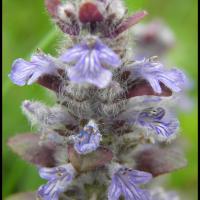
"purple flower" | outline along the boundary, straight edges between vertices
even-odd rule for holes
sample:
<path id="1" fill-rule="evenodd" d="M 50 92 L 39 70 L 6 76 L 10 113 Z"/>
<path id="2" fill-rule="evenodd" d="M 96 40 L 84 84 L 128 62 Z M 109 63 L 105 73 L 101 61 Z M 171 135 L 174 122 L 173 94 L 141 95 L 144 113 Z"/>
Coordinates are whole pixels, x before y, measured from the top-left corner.
<path id="1" fill-rule="evenodd" d="M 13 63 L 11 72 L 9 75 L 9 76 L 13 83 L 14 83 L 20 86 L 24 86 L 26 84 L 30 85 L 31 84 L 36 81 L 37 81 L 38 78 L 46 74 L 55 74 L 57 70 L 56 71 L 56 67 L 53 56 L 42 54 L 37 54 L 33 55 L 30 62 L 26 61 L 25 60 L 20 58 L 15 60 Z"/>
<path id="2" fill-rule="evenodd" d="M 119 56 L 115 53 L 98 39 L 93 38 L 89 38 L 86 42 L 82 42 L 81 44 L 77 45 L 72 48 L 67 50 L 60 58 L 63 62 L 67 63 L 71 63 L 75 64 L 74 66 L 67 69 L 68 77 L 69 75 L 70 80 L 76 83 L 81 83 L 85 82 L 93 84 L 100 88 L 104 88 L 108 85 L 112 78 L 112 73 L 106 68 L 112 68 L 110 67 L 116 68 L 120 66 L 121 62 Z"/>
<path id="3" fill-rule="evenodd" d="M 75 136 L 74 141 L 74 147 L 77 152 L 77 153 L 82 154 L 86 154 L 96 150 L 99 147 L 102 136 L 99 131 L 96 124 L 91 120 L 77 136 Z"/>
<path id="4" fill-rule="evenodd" d="M 153 61 L 154 60 L 146 59 L 142 59 L 144 60 L 136 61 L 131 67 L 133 80 L 139 79 L 143 79 L 147 80 L 153 89 L 156 93 L 162 93 L 161 85 L 160 84 L 162 83 L 170 89 L 175 92 L 180 92 L 185 86 L 186 77 L 185 76 L 183 72 L 177 69 L 165 69 L 162 63 Z"/>
<path id="5" fill-rule="evenodd" d="M 48 180 L 47 184 L 43 185 L 39 187 L 37 195 L 39 199 L 46 200 L 58 200 L 59 198 L 60 193 L 65 192 L 65 191 L 70 183 L 71 183 L 73 178 L 74 178 L 75 171 L 72 165 L 70 164 L 67 164 L 52 168 L 40 168 L 39 171 L 41 178 Z"/>
<path id="6" fill-rule="evenodd" d="M 145 109 L 141 112 L 140 112 L 137 118 L 136 123 L 137 124 L 140 126 L 145 127 L 149 130 L 154 132 L 158 135 L 162 137 L 167 138 L 173 135 L 177 130 L 179 126 L 179 124 L 178 120 L 172 117 L 166 117 L 166 113 L 165 109 L 160 107 L 154 108 L 149 108 Z"/>
<path id="7" fill-rule="evenodd" d="M 108 193 L 108 200 L 117 200 L 121 197 L 119 196 L 124 196 L 125 198 L 125 200 L 150 200 L 150 196 L 148 192 L 149 191 L 144 190 L 139 188 L 138 185 L 144 184 L 150 181 L 152 177 L 153 176 L 149 173 L 141 171 L 129 169 L 127 168 L 121 168 L 113 175 L 111 185 L 109 186 Z"/>

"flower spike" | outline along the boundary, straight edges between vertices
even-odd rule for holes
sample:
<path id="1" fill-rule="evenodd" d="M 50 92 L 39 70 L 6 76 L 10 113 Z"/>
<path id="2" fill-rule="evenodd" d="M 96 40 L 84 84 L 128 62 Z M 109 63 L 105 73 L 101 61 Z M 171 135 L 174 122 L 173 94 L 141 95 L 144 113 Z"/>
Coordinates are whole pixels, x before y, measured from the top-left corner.
<path id="1" fill-rule="evenodd" d="M 124 0 L 44 0 L 46 9 L 53 21 L 58 27 L 63 35 L 59 44 L 59 49 L 55 49 L 58 54 L 57 58 L 39 51 L 32 55 L 30 61 L 19 58 L 14 61 L 9 76 L 13 83 L 20 86 L 36 83 L 54 92 L 50 100 L 55 100 L 55 104 L 50 106 L 37 101 L 27 100 L 23 101 L 22 110 L 34 128 L 37 128 L 37 133 L 17 135 L 8 140 L 9 147 L 23 159 L 39 167 L 39 175 L 48 182 L 40 186 L 36 194 L 36 200 L 83 199 L 134 200 L 176 200 L 177 195 L 166 192 L 146 189 L 142 186 L 157 176 L 171 172 L 186 166 L 187 162 L 179 149 L 177 143 L 172 143 L 178 134 L 179 122 L 176 118 L 177 114 L 175 108 L 180 98 L 185 107 L 183 98 L 185 90 L 189 89 L 189 83 L 183 72 L 175 68 L 168 69 L 155 58 L 162 56 L 171 48 L 172 41 L 169 33 L 162 24 L 154 23 L 144 27 L 139 33 L 136 25 L 136 35 L 131 28 L 149 14 L 144 9 L 129 16 Z M 33 199 L 33 194 L 23 193 L 10 198 Z"/>

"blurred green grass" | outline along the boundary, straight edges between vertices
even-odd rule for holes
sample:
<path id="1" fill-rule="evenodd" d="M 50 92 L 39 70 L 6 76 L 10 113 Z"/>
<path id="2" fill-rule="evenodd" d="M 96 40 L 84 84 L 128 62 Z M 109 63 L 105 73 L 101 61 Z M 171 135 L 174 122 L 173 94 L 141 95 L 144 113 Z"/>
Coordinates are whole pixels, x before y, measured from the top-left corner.
<path id="1" fill-rule="evenodd" d="M 49 103 L 53 101 L 52 97 L 46 94 L 43 88 L 36 85 L 21 87 L 13 85 L 8 78 L 8 74 L 11 68 L 12 61 L 19 57 L 28 58 L 31 52 L 38 47 L 47 52 L 54 54 L 55 52 L 56 43 L 59 41 L 58 36 L 59 35 L 50 21 L 43 4 L 43 0 L 34 0 L 34 2 L 30 0 L 3 0 L 3 198 L 9 195 L 17 192 L 35 190 L 43 181 L 39 178 L 36 168 L 23 161 L 15 155 L 7 148 L 6 143 L 10 136 L 20 133 L 32 131 L 30 126 L 25 118 L 22 114 L 20 108 L 21 102 L 26 99 L 40 100 Z M 180 116 L 182 131 L 181 138 L 183 138 L 189 143 L 185 147 L 186 154 L 188 161 L 188 167 L 179 171 L 172 173 L 169 177 L 169 188 L 174 188 L 180 191 L 187 191 L 191 200 L 197 200 L 197 0 L 184 1 L 180 0 L 126 0 L 129 9 L 134 11 L 139 9 L 146 9 L 149 13 L 148 20 L 157 17 L 161 18 L 171 27 L 175 34 L 177 39 L 177 45 L 171 53 L 170 58 L 176 66 L 182 66 L 187 72 L 194 82 L 194 87 L 191 92 L 191 96 L 194 100 L 194 109 L 189 114 L 181 113 Z"/>

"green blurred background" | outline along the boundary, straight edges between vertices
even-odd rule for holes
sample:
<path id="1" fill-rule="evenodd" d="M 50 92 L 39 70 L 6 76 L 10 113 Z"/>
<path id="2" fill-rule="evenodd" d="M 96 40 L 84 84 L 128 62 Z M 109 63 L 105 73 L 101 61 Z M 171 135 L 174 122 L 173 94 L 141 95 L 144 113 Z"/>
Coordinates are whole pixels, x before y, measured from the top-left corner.
<path id="1" fill-rule="evenodd" d="M 9 195 L 18 192 L 36 190 L 39 185 L 43 182 L 39 177 L 36 168 L 28 164 L 15 155 L 7 148 L 6 143 L 9 137 L 18 133 L 29 132 L 32 128 L 23 115 L 20 108 L 21 102 L 26 99 L 40 100 L 48 103 L 52 103 L 53 99 L 44 89 L 37 85 L 19 87 L 12 84 L 8 78 L 8 74 L 11 68 L 12 61 L 18 57 L 27 58 L 38 46 L 46 52 L 54 54 L 56 46 L 59 41 L 59 35 L 50 21 L 48 16 L 44 9 L 43 0 L 3 0 L 3 199 Z M 187 72 L 194 82 L 194 87 L 190 94 L 194 101 L 194 107 L 192 111 L 188 113 L 180 113 L 181 127 L 181 138 L 186 141 L 184 147 L 189 164 L 186 168 L 168 175 L 167 187 L 171 189 L 175 189 L 186 194 L 188 200 L 197 200 L 197 0 L 126 0 L 129 10 L 134 11 L 140 9 L 148 10 L 149 14 L 147 21 L 155 17 L 160 17 L 171 27 L 175 34 L 177 41 L 176 46 L 170 54 L 170 58 L 176 66 L 182 66 Z"/>

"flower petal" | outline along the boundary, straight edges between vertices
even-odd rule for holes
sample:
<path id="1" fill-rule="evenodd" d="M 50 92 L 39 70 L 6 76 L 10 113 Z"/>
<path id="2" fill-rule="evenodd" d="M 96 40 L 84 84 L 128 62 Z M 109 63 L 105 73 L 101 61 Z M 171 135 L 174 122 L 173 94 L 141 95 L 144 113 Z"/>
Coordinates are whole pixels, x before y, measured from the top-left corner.
<path id="1" fill-rule="evenodd" d="M 99 53 L 99 58 L 101 62 L 101 63 L 105 63 L 113 67 L 118 67 L 122 64 L 120 59 L 118 55 L 109 48 L 107 46 L 103 45 L 101 48 L 100 52 Z"/>
<path id="2" fill-rule="evenodd" d="M 120 196 L 120 195 L 124 196 L 126 200 L 150 200 L 150 195 L 148 195 L 148 191 L 141 189 L 137 186 L 140 184 L 143 184 L 148 182 L 150 181 L 152 177 L 150 173 L 143 172 L 122 167 L 118 171 L 114 173 L 110 187 L 109 185 L 108 195 L 108 199 L 111 200 L 118 200 Z"/>
<path id="3" fill-rule="evenodd" d="M 153 131 L 159 136 L 166 138 L 166 139 L 172 136 L 176 133 L 179 126 L 179 121 L 174 117 L 172 117 L 166 116 L 166 111 L 164 108 L 158 107 L 156 108 L 151 108 L 145 109 L 139 113 L 138 118 L 136 122 L 136 125 L 147 128 L 148 130 L 152 130 Z"/>
<path id="4" fill-rule="evenodd" d="M 181 71 L 177 69 L 172 69 L 168 71 L 166 71 L 165 75 L 164 73 L 160 75 L 159 80 L 169 88 L 173 90 L 175 92 L 180 92 L 182 88 L 183 88 L 186 82 L 186 78 L 182 71 Z"/>
<path id="5" fill-rule="evenodd" d="M 45 185 L 40 186 L 38 190 L 37 196 L 39 199 L 46 200 L 58 200 L 59 196 L 59 194 L 56 187 L 55 181 L 51 181 L 49 182 Z"/>
<path id="6" fill-rule="evenodd" d="M 82 47 L 84 46 L 78 45 L 74 46 L 73 48 L 69 49 L 63 54 L 61 55 L 59 59 L 62 61 L 67 63 L 74 62 L 78 59 L 84 54 L 84 55 L 88 53 L 89 52 Z"/>
<path id="7" fill-rule="evenodd" d="M 48 180 L 52 180 L 57 179 L 60 177 L 60 174 L 64 174 L 66 171 L 66 167 L 64 166 L 61 167 L 60 165 L 59 167 L 49 168 L 44 167 L 39 169 L 39 173 L 41 178 Z"/>
<path id="8" fill-rule="evenodd" d="M 132 170 L 132 173 L 130 175 L 130 179 L 132 179 L 134 183 L 140 185 L 138 184 L 143 184 L 147 183 L 152 179 L 152 175 L 149 173 L 142 171 L 136 170 Z"/>
<path id="9" fill-rule="evenodd" d="M 96 124 L 93 120 L 89 120 L 91 121 L 83 128 L 85 129 L 78 134 L 80 135 L 75 136 L 74 143 L 74 149 L 75 149 L 77 153 L 82 154 L 87 154 L 91 152 L 96 150 L 99 147 L 102 136 L 99 131 Z"/>
<path id="10" fill-rule="evenodd" d="M 147 80 L 153 89 L 156 93 L 160 94 L 162 93 L 161 84 L 161 83 L 165 85 L 167 87 L 174 92 L 179 92 L 185 87 L 186 83 L 186 77 L 183 72 L 177 69 L 165 69 L 163 65 L 161 63 L 146 59 L 142 59 L 144 60 L 136 61 L 132 66 L 132 78 L 133 80 L 142 79 Z"/>
<path id="11" fill-rule="evenodd" d="M 74 177 L 75 171 L 72 165 L 70 164 L 65 164 L 60 166 L 52 168 L 40 168 L 39 171 L 40 176 L 48 180 L 47 184 L 40 186 L 38 190 L 37 196 L 45 200 L 58 200 L 59 198 L 60 193 L 64 192 L 72 181 Z"/>
<path id="12" fill-rule="evenodd" d="M 110 185 L 108 189 L 108 200 L 118 200 L 122 192 L 121 185 L 116 181 L 114 179 L 116 179 L 116 177 L 113 177 L 113 180 L 111 184 Z"/>
<path id="13" fill-rule="evenodd" d="M 89 79 L 88 82 L 93 84 L 100 88 L 105 88 L 107 85 L 108 87 L 108 85 L 112 79 L 112 73 L 110 71 L 103 69 L 102 68 L 101 72 L 97 78 L 98 79 Z"/>
<path id="14" fill-rule="evenodd" d="M 10 74 L 9 75 L 9 76 L 13 83 L 14 83 L 20 86 L 24 86 L 25 85 L 27 80 L 32 74 L 34 70 L 34 68 L 35 66 L 30 64 L 30 63 L 20 58 L 16 60 L 15 60 L 12 66 L 12 70 Z"/>
<path id="15" fill-rule="evenodd" d="M 70 80 L 75 83 L 89 83 L 95 85 L 100 88 L 105 88 L 110 82 L 112 78 L 112 73 L 107 69 L 105 68 L 112 68 L 110 67 L 116 68 L 120 66 L 121 62 L 119 56 L 111 49 L 104 44 L 97 38 L 90 37 L 83 41 L 82 43 L 75 46 L 65 52 L 64 54 L 60 56 L 60 60 L 67 63 L 72 64 L 76 63 L 73 67 L 69 67 L 67 70 L 67 74 L 68 74 Z"/>
<path id="16" fill-rule="evenodd" d="M 82 56 L 80 60 L 75 67 L 74 67 L 67 69 L 68 75 L 71 81 L 78 83 L 80 83 L 87 82 L 95 85 L 100 88 L 103 88 L 107 86 L 111 80 L 112 78 L 112 73 L 108 70 L 102 68 L 98 58 L 96 54 L 96 52 L 92 52 L 90 56 L 85 56 L 85 54 Z"/>
<path id="17" fill-rule="evenodd" d="M 14 83 L 20 86 L 25 86 L 23 85 L 27 84 L 29 85 L 38 80 L 38 78 L 46 74 L 56 74 L 57 72 L 56 66 L 52 57 L 47 55 L 41 54 L 35 54 L 37 55 L 33 55 L 31 61 L 29 62 L 24 60 L 20 58 L 14 61 L 12 67 L 11 74 L 10 72 L 9 76 L 13 83 Z"/>
<path id="18" fill-rule="evenodd" d="M 162 92 L 162 91 L 159 81 L 158 81 L 151 77 L 152 78 L 149 78 L 147 79 L 149 83 L 153 89 L 156 93 L 161 94 Z"/>
<path id="19" fill-rule="evenodd" d="M 77 153 L 82 154 L 86 154 L 96 150 L 98 148 L 100 139 L 101 137 L 101 135 L 94 135 L 96 136 L 91 136 L 89 141 L 90 143 L 83 144 L 79 143 L 76 143 L 74 146 L 74 147 L 77 152 Z"/>

